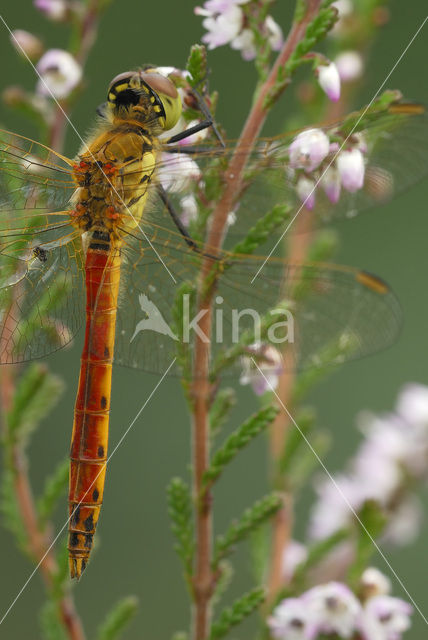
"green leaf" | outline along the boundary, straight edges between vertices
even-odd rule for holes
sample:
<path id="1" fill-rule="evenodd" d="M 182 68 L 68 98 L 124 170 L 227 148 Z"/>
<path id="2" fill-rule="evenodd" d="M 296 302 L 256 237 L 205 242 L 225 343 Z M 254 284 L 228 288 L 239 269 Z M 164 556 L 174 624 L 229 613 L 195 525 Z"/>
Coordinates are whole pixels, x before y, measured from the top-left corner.
<path id="1" fill-rule="evenodd" d="M 221 559 L 222 559 L 232 552 L 235 545 L 246 538 L 256 529 L 268 520 L 281 508 L 282 502 L 281 496 L 276 493 L 271 493 L 255 503 L 242 514 L 238 520 L 234 521 L 223 535 L 218 536 L 215 542 L 215 548 L 213 565 L 215 569 Z"/>
<path id="2" fill-rule="evenodd" d="M 358 513 L 359 521 L 355 521 L 355 527 L 357 536 L 355 554 L 355 559 L 348 571 L 348 581 L 352 589 L 356 588 L 362 573 L 367 567 L 373 554 L 376 552 L 376 547 L 373 543 L 382 533 L 387 522 L 387 518 L 380 504 L 373 500 L 367 500 Z"/>
<path id="3" fill-rule="evenodd" d="M 8 434 L 10 441 L 21 446 L 25 447 L 32 432 L 58 401 L 62 393 L 64 385 L 60 378 L 50 373 L 44 365 L 38 364 L 33 364 L 25 370 L 19 381 L 14 397 L 13 407 L 7 416 Z"/>
<path id="4" fill-rule="evenodd" d="M 125 628 L 136 614 L 138 606 L 138 599 L 134 596 L 127 596 L 117 602 L 113 609 L 108 613 L 104 622 L 100 627 L 96 636 L 97 640 L 117 640 L 122 634 Z"/>
<path id="5" fill-rule="evenodd" d="M 270 425 L 278 413 L 278 408 L 273 406 L 269 406 L 259 410 L 230 435 L 223 444 L 214 454 L 209 467 L 204 474 L 203 481 L 205 489 L 209 489 L 218 478 L 224 469 L 243 448 Z"/>
<path id="6" fill-rule="evenodd" d="M 52 474 L 46 479 L 43 493 L 37 501 L 37 511 L 41 528 L 45 527 L 48 520 L 52 514 L 58 500 L 65 492 L 68 484 L 69 476 L 69 462 L 68 458 L 60 462 Z"/>
<path id="7" fill-rule="evenodd" d="M 265 593 L 263 588 L 256 588 L 247 593 L 233 603 L 230 607 L 223 610 L 217 620 L 213 623 L 210 636 L 211 640 L 225 636 L 232 627 L 239 624 L 252 613 L 255 609 L 261 605 L 265 598 Z"/>
<path id="8" fill-rule="evenodd" d="M 57 603 L 55 601 L 49 600 L 43 606 L 39 615 L 39 621 L 42 633 L 43 640 L 67 640 L 68 636 L 65 631 L 59 615 L 59 611 Z"/>
<path id="9" fill-rule="evenodd" d="M 167 489 L 168 501 L 168 509 L 172 524 L 171 527 L 177 542 L 174 548 L 183 563 L 186 577 L 189 583 L 193 570 L 194 538 L 194 532 L 192 516 L 192 500 L 189 486 L 179 477 L 172 479 Z"/>
<path id="10" fill-rule="evenodd" d="M 28 555 L 28 540 L 16 499 L 14 487 L 14 474 L 12 469 L 7 464 L 2 478 L 0 510 L 2 514 L 2 525 L 12 534 L 19 549 Z"/>
<path id="11" fill-rule="evenodd" d="M 221 390 L 217 393 L 210 409 L 209 417 L 210 425 L 210 431 L 212 436 L 216 435 L 222 428 L 231 410 L 236 402 L 236 394 L 233 388 L 227 388 Z"/>
<path id="12" fill-rule="evenodd" d="M 269 212 L 259 219 L 256 223 L 248 232 L 246 236 L 243 240 L 236 244 L 232 251 L 235 254 L 252 254 L 257 248 L 268 240 L 272 232 L 274 231 L 289 218 L 292 208 L 284 204 L 276 206 Z"/>
<path id="13" fill-rule="evenodd" d="M 205 80 L 207 76 L 207 54 L 206 47 L 202 45 L 197 44 L 192 46 L 189 57 L 187 61 L 186 68 L 189 72 L 191 77 L 190 84 L 195 87 L 202 84 Z"/>

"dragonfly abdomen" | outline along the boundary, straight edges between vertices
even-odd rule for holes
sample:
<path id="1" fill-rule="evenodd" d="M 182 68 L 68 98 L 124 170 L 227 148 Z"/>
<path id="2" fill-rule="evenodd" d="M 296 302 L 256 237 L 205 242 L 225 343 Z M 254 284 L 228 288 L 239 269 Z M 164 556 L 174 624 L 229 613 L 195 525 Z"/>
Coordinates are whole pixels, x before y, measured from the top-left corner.
<path id="1" fill-rule="evenodd" d="M 120 254 L 118 249 L 104 248 L 95 248 L 89 245 L 86 258 L 86 283 L 87 297 L 85 341 L 81 361 L 81 367 L 75 408 L 70 457 L 69 524 L 69 560 L 71 577 L 79 578 L 86 566 L 90 553 L 102 502 L 106 469 L 112 369 L 117 306 L 120 277 Z"/>

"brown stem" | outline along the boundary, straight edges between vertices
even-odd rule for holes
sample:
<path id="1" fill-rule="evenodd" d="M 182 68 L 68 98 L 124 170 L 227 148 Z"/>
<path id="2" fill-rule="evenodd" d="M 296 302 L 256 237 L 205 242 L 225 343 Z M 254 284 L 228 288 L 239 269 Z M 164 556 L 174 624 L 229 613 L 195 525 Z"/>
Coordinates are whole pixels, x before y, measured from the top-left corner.
<path id="1" fill-rule="evenodd" d="M 202 264 L 198 304 L 198 311 L 201 315 L 199 326 L 202 335 L 197 334 L 195 340 L 194 381 L 192 387 L 193 409 L 193 445 L 194 493 L 197 505 L 196 524 L 196 551 L 194 585 L 193 640 L 203 640 L 208 636 L 211 611 L 210 603 L 216 580 L 211 569 L 212 521 L 211 494 L 205 492 L 203 501 L 200 500 L 203 475 L 209 464 L 209 433 L 208 414 L 212 388 L 209 378 L 210 342 L 203 339 L 211 335 L 212 318 L 211 313 L 211 302 L 215 287 L 214 285 L 205 290 L 203 285 L 212 268 L 212 261 L 208 257 Z M 304 36 L 307 26 L 318 10 L 321 0 L 308 0 L 306 13 L 300 22 L 293 24 L 289 35 L 265 83 L 261 88 L 256 102 L 248 116 L 234 154 L 225 176 L 225 187 L 221 198 L 213 214 L 211 226 L 207 241 L 210 253 L 217 253 L 220 249 L 228 215 L 232 207 L 234 196 L 240 185 L 244 168 L 251 149 L 268 113 L 268 109 L 264 106 L 265 98 L 276 83 L 278 71 L 288 60 L 300 39 Z M 204 289 L 203 296 L 200 289 Z"/>
<path id="2" fill-rule="evenodd" d="M 45 584 L 49 590 L 53 585 L 54 577 L 57 572 L 57 564 L 53 549 L 49 549 L 50 543 L 49 537 L 40 531 L 31 487 L 27 471 L 26 457 L 18 445 L 12 447 L 12 459 L 14 470 L 14 486 L 17 503 L 23 524 L 27 535 L 29 550 L 37 563 L 40 564 L 40 568 Z M 85 636 L 81 622 L 70 595 L 64 594 L 58 602 L 58 606 L 63 624 L 68 637 L 72 640 L 85 640 Z"/>
<path id="3" fill-rule="evenodd" d="M 28 548 L 36 563 L 39 564 L 44 581 L 49 590 L 52 586 L 54 577 L 57 571 L 57 565 L 53 549 L 49 549 L 50 541 L 49 537 L 42 532 L 39 527 L 32 489 L 28 475 L 26 458 L 23 449 L 17 444 L 12 444 L 8 463 L 12 464 L 15 497 L 28 542 Z M 13 406 L 15 393 L 17 369 L 16 365 L 6 364 L 0 360 L 0 390 L 2 431 L 7 441 L 7 417 Z M 68 637 L 72 640 L 85 640 L 83 628 L 72 599 L 70 595 L 65 594 L 57 601 L 62 621 Z M 9 310 L 6 314 L 4 329 L 6 335 L 14 333 L 19 316 L 19 311 L 15 306 L 15 299 L 13 299 Z M 11 354 L 5 354 L 4 359 Z"/>

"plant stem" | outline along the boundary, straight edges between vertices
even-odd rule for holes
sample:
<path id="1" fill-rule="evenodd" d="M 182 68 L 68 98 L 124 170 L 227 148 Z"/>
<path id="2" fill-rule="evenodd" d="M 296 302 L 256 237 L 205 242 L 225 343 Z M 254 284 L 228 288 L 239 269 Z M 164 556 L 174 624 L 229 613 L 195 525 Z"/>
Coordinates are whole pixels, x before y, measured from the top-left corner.
<path id="1" fill-rule="evenodd" d="M 209 464 L 209 435 L 208 412 L 213 390 L 209 378 L 210 346 L 200 335 L 196 335 L 195 343 L 194 376 L 192 387 L 193 411 L 193 445 L 194 493 L 197 507 L 196 520 L 196 551 L 194 585 L 193 640 L 203 640 L 208 637 L 211 612 L 210 603 L 215 584 L 215 579 L 211 571 L 212 539 L 212 498 L 209 492 L 205 493 L 203 501 L 200 500 L 203 475 Z M 216 253 L 220 250 L 229 212 L 232 208 L 233 199 L 240 185 L 244 168 L 251 149 L 262 127 L 268 112 L 264 105 L 265 98 L 276 83 L 278 70 L 286 63 L 300 40 L 305 35 L 306 27 L 318 11 L 322 0 L 308 0 L 306 13 L 300 21 L 293 24 L 288 37 L 266 81 L 262 86 L 257 99 L 249 114 L 225 177 L 225 186 L 223 194 L 213 214 L 211 226 L 207 241 L 210 254 Z M 211 334 L 212 319 L 211 312 L 211 302 L 215 287 L 215 283 L 209 288 L 203 286 L 212 267 L 212 261 L 206 258 L 202 264 L 200 285 L 204 291 L 202 296 L 199 288 L 198 310 L 201 319 L 199 323 L 201 335 L 208 338 Z"/>
<path id="2" fill-rule="evenodd" d="M 27 469 L 27 462 L 25 453 L 19 445 L 13 444 L 10 451 L 10 462 L 12 466 L 15 496 L 22 523 L 27 535 L 29 551 L 33 557 L 37 566 L 40 564 L 41 573 L 48 590 L 53 586 L 54 578 L 57 571 L 57 564 L 53 548 L 49 548 L 51 543 L 50 538 L 41 531 L 39 527 L 35 504 Z M 0 383 L 0 391 L 2 430 L 5 436 L 7 432 L 7 416 L 13 407 L 17 366 L 0 362 L 1 366 Z M 61 620 L 68 637 L 72 640 L 85 640 L 85 634 L 71 595 L 65 594 L 59 599 L 58 604 Z M 13 333 L 19 315 L 15 309 L 13 300 L 5 321 L 5 327 Z"/>
<path id="3" fill-rule="evenodd" d="M 57 568 L 57 564 L 53 549 L 49 549 L 51 543 L 50 538 L 41 532 L 39 528 L 33 495 L 27 471 L 27 464 L 25 455 L 19 446 L 12 446 L 12 458 L 14 474 L 14 486 L 17 503 L 23 524 L 27 534 L 29 550 L 40 568 L 44 581 L 48 589 L 52 588 Z M 68 637 L 72 640 L 85 640 L 85 634 L 71 595 L 65 594 L 59 599 L 58 604 L 61 620 Z"/>

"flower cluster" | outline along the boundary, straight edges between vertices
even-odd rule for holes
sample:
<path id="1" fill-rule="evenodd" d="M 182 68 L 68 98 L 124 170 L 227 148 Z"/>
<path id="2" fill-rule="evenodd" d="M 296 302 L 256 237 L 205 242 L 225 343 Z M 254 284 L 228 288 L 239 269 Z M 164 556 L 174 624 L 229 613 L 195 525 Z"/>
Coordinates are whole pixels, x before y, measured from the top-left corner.
<path id="1" fill-rule="evenodd" d="M 331 582 L 314 586 L 297 598 L 285 598 L 274 610 L 268 621 L 271 634 L 276 640 L 311 640 L 331 634 L 336 634 L 341 638 L 361 638 L 365 640 L 400 640 L 404 632 L 410 627 L 411 605 L 403 600 L 390 596 L 390 581 L 375 568 L 369 568 L 362 574 L 360 588 L 360 600 L 345 584 L 338 582 Z"/>
<path id="2" fill-rule="evenodd" d="M 247 4 L 250 0 L 207 0 L 202 7 L 195 7 L 195 13 L 204 17 L 203 25 L 207 32 L 201 39 L 211 49 L 228 44 L 234 49 L 241 51 L 242 57 L 246 60 L 254 59 L 256 55 L 256 50 L 253 31 L 248 26 L 245 14 L 241 6 Z M 268 15 L 261 26 L 261 31 L 273 50 L 280 50 L 283 43 L 283 36 L 280 26 Z"/>
<path id="3" fill-rule="evenodd" d="M 82 67 L 68 51 L 61 49 L 51 49 L 44 51 L 43 43 L 32 33 L 18 29 L 11 33 L 11 41 L 18 53 L 27 57 L 31 60 L 37 61 L 36 67 L 39 77 L 36 89 L 37 96 L 46 103 L 46 98 L 54 98 L 58 100 L 66 99 L 82 80 Z M 49 19 L 56 21 L 65 21 L 69 15 L 69 4 L 61 0 L 34 0 L 35 7 L 39 10 Z"/>
<path id="4" fill-rule="evenodd" d="M 321 186 L 330 202 L 335 204 L 339 201 L 342 187 L 352 194 L 362 188 L 364 184 L 365 168 L 365 154 L 368 148 L 361 136 L 353 136 L 352 140 L 348 141 L 345 147 L 339 151 L 339 144 L 336 140 L 332 142 L 326 133 L 320 129 L 309 129 L 299 133 L 289 146 L 289 163 L 288 170 L 295 181 L 297 195 L 308 209 L 313 209 L 315 205 L 317 186 Z"/>
<path id="5" fill-rule="evenodd" d="M 311 534 L 314 539 L 322 539 L 348 524 L 354 518 L 351 509 L 358 512 L 366 501 L 371 500 L 379 504 L 388 519 L 384 535 L 385 540 L 395 544 L 408 544 L 418 533 L 421 517 L 421 507 L 418 499 L 412 491 L 412 487 L 418 482 L 428 479 L 428 387 L 416 384 L 408 384 L 399 395 L 395 412 L 389 415 L 377 416 L 367 414 L 361 416 L 359 425 L 365 436 L 364 440 L 350 466 L 348 471 L 335 477 L 335 485 L 329 480 L 323 483 L 317 483 L 318 500 L 312 513 Z"/>

